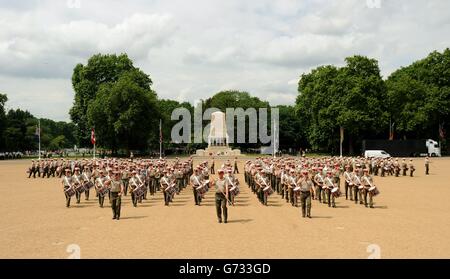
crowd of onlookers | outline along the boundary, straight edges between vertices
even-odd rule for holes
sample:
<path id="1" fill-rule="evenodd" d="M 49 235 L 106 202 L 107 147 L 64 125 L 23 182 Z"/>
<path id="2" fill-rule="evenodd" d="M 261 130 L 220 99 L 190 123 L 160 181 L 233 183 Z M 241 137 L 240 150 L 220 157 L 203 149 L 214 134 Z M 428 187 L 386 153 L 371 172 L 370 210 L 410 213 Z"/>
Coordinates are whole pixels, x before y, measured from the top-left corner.
<path id="1" fill-rule="evenodd" d="M 0 160 L 21 159 L 19 158 L 21 158 L 25 155 L 21 152 L 0 152 Z"/>

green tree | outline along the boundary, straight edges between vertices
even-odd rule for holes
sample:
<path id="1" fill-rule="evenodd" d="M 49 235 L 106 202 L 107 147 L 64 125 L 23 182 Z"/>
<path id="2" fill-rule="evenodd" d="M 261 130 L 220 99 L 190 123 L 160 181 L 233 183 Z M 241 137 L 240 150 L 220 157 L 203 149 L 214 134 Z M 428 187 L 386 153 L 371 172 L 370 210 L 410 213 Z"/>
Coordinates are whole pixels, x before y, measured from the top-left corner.
<path id="1" fill-rule="evenodd" d="M 88 106 L 96 97 L 101 86 L 107 83 L 115 83 L 124 75 L 129 75 L 137 85 L 146 90 L 149 90 L 152 83 L 150 77 L 135 67 L 126 54 L 116 55 L 115 54 L 109 55 L 96 54 L 89 59 L 87 65 L 79 64 L 75 66 L 72 78 L 72 83 L 75 94 L 73 106 L 70 111 L 70 115 L 72 120 L 78 128 L 77 135 L 80 146 L 90 146 L 90 132 L 92 127 L 89 127 L 87 115 Z"/>
<path id="2" fill-rule="evenodd" d="M 431 53 L 425 58 L 415 62 L 409 66 L 400 69 L 391 74 L 387 80 L 389 112 L 395 124 L 397 138 L 405 137 L 408 138 L 439 138 L 439 125 L 448 129 L 450 122 L 450 49 L 446 48 L 442 53 L 435 51 Z"/>
<path id="3" fill-rule="evenodd" d="M 131 72 L 121 76 L 116 82 L 109 82 L 101 85 L 99 90 L 94 100 L 88 106 L 87 114 L 88 124 L 95 128 L 97 141 L 99 146 L 111 149 L 115 154 L 119 148 L 123 148 L 127 150 L 140 149 L 146 149 L 151 133 L 158 133 L 158 127 L 160 115 L 157 105 L 156 94 L 148 88 L 143 88 L 139 80 L 139 74 L 136 72 Z"/>
<path id="4" fill-rule="evenodd" d="M 346 67 L 338 68 L 331 66 L 323 66 L 319 67 L 308 74 L 303 74 L 299 82 L 299 95 L 296 101 L 296 108 L 298 115 L 302 115 L 305 120 L 303 124 L 306 128 L 309 141 L 314 150 L 327 151 L 336 154 L 338 150 L 340 127 L 344 127 L 348 144 L 348 153 L 355 154 L 354 147 L 364 139 L 387 128 L 386 123 L 388 118 L 384 101 L 386 97 L 385 85 L 381 77 L 377 61 L 363 56 L 346 57 Z"/>

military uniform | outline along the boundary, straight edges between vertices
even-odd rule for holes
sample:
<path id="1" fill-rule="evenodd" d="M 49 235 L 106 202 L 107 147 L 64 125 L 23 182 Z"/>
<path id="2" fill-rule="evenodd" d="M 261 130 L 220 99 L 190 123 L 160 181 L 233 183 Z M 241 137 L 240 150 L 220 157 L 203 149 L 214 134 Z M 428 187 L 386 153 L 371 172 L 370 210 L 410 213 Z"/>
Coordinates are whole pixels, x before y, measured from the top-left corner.
<path id="1" fill-rule="evenodd" d="M 67 193 L 66 191 L 70 188 L 72 187 L 72 177 L 71 177 L 69 172 L 68 171 L 62 180 L 63 188 L 63 190 L 65 195 L 66 201 L 66 207 L 70 207 L 70 204 L 71 198 Z"/>
<path id="2" fill-rule="evenodd" d="M 222 223 L 222 216 L 223 214 L 223 219 L 226 224 L 227 222 L 228 217 L 227 204 L 227 200 L 226 196 L 228 192 L 228 184 L 224 178 L 223 179 L 217 178 L 214 183 L 215 189 L 215 200 L 216 210 L 217 216 L 219 223 Z"/>
<path id="3" fill-rule="evenodd" d="M 414 165 L 413 164 L 412 160 L 410 160 L 409 167 L 410 173 L 410 177 L 414 177 L 413 176 L 415 169 Z"/>
<path id="4" fill-rule="evenodd" d="M 362 197 L 364 197 L 364 204 L 366 207 L 370 206 L 370 208 L 373 208 L 373 198 L 371 194 L 370 195 L 369 190 L 373 182 L 372 177 L 366 173 L 364 174 L 366 175 L 362 176 L 361 181 L 364 186 L 364 187 L 361 192 L 360 191 Z"/>
<path id="5" fill-rule="evenodd" d="M 335 186 L 332 179 L 332 175 L 330 172 L 329 175 L 325 178 L 324 183 L 324 191 L 328 202 L 328 206 L 331 207 L 336 207 L 335 204 L 335 198 L 332 194 L 331 196 L 331 191 Z"/>
<path id="6" fill-rule="evenodd" d="M 197 188 L 201 185 L 200 176 L 196 171 L 190 178 L 190 183 L 192 187 L 194 197 L 195 205 L 200 205 L 201 201 L 201 197 L 197 190 Z"/>
<path id="7" fill-rule="evenodd" d="M 82 178 L 80 174 L 78 168 L 72 176 L 72 181 L 76 187 L 76 203 L 78 204 L 80 203 L 81 195 L 82 193 L 77 189 L 81 189 L 79 188 L 82 184 Z"/>
<path id="8" fill-rule="evenodd" d="M 319 169 L 318 173 L 314 176 L 314 180 L 316 184 L 316 189 L 315 193 L 320 203 L 322 202 L 322 188 L 324 180 L 322 176 L 321 170 Z M 325 199 L 324 202 L 325 204 Z"/>
<path id="9" fill-rule="evenodd" d="M 103 187 L 105 187 L 107 186 L 103 184 L 107 181 L 107 178 L 101 174 L 100 173 L 100 177 L 97 178 L 96 183 L 96 188 L 98 192 L 99 204 L 100 207 L 103 207 L 105 197 L 106 193 L 101 194 L 100 191 Z"/>
<path id="10" fill-rule="evenodd" d="M 117 175 L 111 182 L 111 190 L 110 188 L 111 196 L 111 206 L 113 214 L 113 218 L 111 219 L 115 219 L 119 220 L 120 219 L 121 205 L 121 196 L 124 190 L 123 183 L 121 180 L 119 175 Z"/>
<path id="11" fill-rule="evenodd" d="M 353 174 L 348 169 L 344 172 L 345 188 L 345 193 L 346 199 L 347 201 L 349 196 L 350 198 L 350 200 L 353 201 L 353 180 Z"/>
<path id="12" fill-rule="evenodd" d="M 302 217 L 306 217 L 311 218 L 311 191 L 315 191 L 313 189 L 314 185 L 312 181 L 308 178 L 301 180 L 299 187 L 300 185 L 300 201 L 302 213 Z"/>

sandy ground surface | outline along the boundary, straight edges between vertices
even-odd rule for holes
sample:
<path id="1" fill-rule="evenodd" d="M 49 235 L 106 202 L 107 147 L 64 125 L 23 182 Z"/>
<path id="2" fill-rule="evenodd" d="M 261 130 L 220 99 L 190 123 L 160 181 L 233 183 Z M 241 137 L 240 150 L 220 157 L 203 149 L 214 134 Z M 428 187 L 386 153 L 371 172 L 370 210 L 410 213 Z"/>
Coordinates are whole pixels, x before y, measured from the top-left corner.
<path id="1" fill-rule="evenodd" d="M 416 159 L 416 177 L 396 177 L 375 178 L 375 183 L 382 192 L 375 200 L 375 209 L 369 209 L 341 198 L 337 199 L 337 208 L 330 208 L 313 200 L 312 219 L 301 219 L 300 208 L 292 207 L 275 194 L 270 197 L 268 207 L 262 206 L 246 185 L 242 186 L 241 195 L 237 197 L 237 205 L 229 208 L 229 224 L 217 224 L 212 191 L 200 207 L 195 206 L 191 189 L 184 190 L 169 207 L 164 207 L 162 193 L 151 197 L 136 208 L 132 207 L 129 195 L 123 199 L 121 221 L 111 220 L 112 214 L 107 198 L 104 208 L 99 208 L 95 195 L 91 195 L 91 200 L 65 207 L 65 200 L 59 181 L 55 179 L 28 179 L 25 174 L 29 161 L 0 161 L 0 258 L 68 258 L 72 253 L 67 250 L 71 244 L 79 245 L 81 258 L 356 258 L 364 259 L 376 254 L 378 249 L 381 258 L 450 258 L 450 201 L 450 158 L 432 159 L 431 175 L 424 176 L 423 159 Z M 238 177 L 244 185 L 243 174 Z M 222 163 L 216 159 L 216 166 Z"/>

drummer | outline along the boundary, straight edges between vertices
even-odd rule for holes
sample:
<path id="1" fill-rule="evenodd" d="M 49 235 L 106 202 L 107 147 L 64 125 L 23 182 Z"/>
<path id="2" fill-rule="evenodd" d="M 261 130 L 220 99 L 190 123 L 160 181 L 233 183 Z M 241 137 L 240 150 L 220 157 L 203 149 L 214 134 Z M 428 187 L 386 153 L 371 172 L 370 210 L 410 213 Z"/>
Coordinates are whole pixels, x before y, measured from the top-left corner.
<path id="1" fill-rule="evenodd" d="M 229 192 L 229 197 L 228 195 L 229 200 L 234 207 L 235 201 L 235 197 L 237 194 L 239 190 L 239 182 L 233 173 L 233 169 L 232 168 L 228 168 L 226 178 L 230 184 L 231 188 Z"/>
<path id="2" fill-rule="evenodd" d="M 332 194 L 331 196 L 331 190 L 335 187 L 335 183 L 333 181 L 333 174 L 330 169 L 330 171 L 327 172 L 327 176 L 324 182 L 324 189 L 327 201 L 328 201 L 328 207 L 332 207 L 334 208 L 336 207 L 335 202 L 335 198 Z"/>
<path id="3" fill-rule="evenodd" d="M 201 200 L 201 196 L 198 192 L 197 188 L 200 186 L 201 182 L 200 183 L 201 178 L 200 174 L 200 170 L 197 166 L 197 168 L 195 168 L 194 173 L 190 178 L 190 185 L 192 186 L 195 204 L 195 205 L 200 206 Z"/>
<path id="4" fill-rule="evenodd" d="M 66 169 L 65 171 L 65 175 L 62 179 L 61 181 L 66 200 L 66 207 L 68 208 L 70 207 L 70 203 L 71 197 L 67 192 L 68 188 L 72 188 L 72 178 L 70 169 Z"/>
<path id="5" fill-rule="evenodd" d="M 370 190 L 372 190 L 374 189 L 373 184 L 373 180 L 371 176 L 369 175 L 369 171 L 368 169 L 364 169 L 364 174 L 361 178 L 361 182 L 364 187 L 360 192 L 361 201 L 363 196 L 364 198 L 364 203 L 365 207 L 371 206 L 370 207 L 370 208 L 374 208 L 373 205 L 373 196 Z M 369 197 L 369 201 L 367 201 L 367 197 Z"/>
<path id="6" fill-rule="evenodd" d="M 75 186 L 78 189 L 83 189 L 77 187 L 83 187 L 82 184 L 82 178 L 80 173 L 80 169 L 79 167 L 75 167 L 75 169 L 74 173 L 72 177 L 72 182 Z M 81 195 L 83 190 L 79 191 L 81 190 L 76 190 L 76 203 L 79 204 L 81 199 Z"/>

